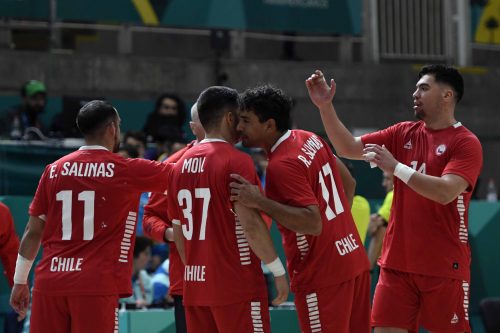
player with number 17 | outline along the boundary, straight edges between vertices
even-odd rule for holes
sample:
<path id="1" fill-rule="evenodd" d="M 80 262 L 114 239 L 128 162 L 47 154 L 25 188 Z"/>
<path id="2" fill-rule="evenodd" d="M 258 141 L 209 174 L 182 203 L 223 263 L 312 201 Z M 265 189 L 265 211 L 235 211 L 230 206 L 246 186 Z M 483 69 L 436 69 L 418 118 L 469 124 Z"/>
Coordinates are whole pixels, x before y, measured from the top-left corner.
<path id="1" fill-rule="evenodd" d="M 276 221 L 282 235 L 291 283 L 291 289 L 295 294 L 295 302 L 302 331 L 307 333 L 322 332 L 369 332 L 370 305 L 369 300 L 370 279 L 368 259 L 350 213 L 350 202 L 353 196 L 355 183 L 345 166 L 334 155 L 326 143 L 314 133 L 300 130 L 289 130 L 291 102 L 280 89 L 269 86 L 261 86 L 244 91 L 241 99 L 242 107 L 238 129 L 241 133 L 243 145 L 249 147 L 259 147 L 265 150 L 269 159 L 266 180 L 265 196 L 253 185 L 240 175 L 233 175 L 232 190 L 232 200 L 267 213 Z"/>

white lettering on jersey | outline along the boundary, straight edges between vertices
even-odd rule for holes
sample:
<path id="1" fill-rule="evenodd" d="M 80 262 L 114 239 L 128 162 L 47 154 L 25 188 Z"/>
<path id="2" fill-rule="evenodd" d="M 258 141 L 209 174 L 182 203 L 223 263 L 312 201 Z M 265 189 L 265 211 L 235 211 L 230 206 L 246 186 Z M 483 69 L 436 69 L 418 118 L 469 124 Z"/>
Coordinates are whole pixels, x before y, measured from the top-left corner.
<path id="1" fill-rule="evenodd" d="M 56 173 L 55 173 L 57 165 L 55 164 L 53 165 L 51 165 L 50 170 L 49 178 L 52 179 L 58 176 L 57 175 Z"/>
<path id="2" fill-rule="evenodd" d="M 96 163 L 74 162 L 64 162 L 61 173 L 62 176 L 90 177 L 105 177 L 110 178 L 114 176 L 114 170 L 115 166 L 114 163 Z M 51 171 L 50 178 L 52 178 L 52 168 L 55 166 L 51 166 Z M 56 173 L 54 177 L 58 177 Z"/>
<path id="3" fill-rule="evenodd" d="M 410 163 L 413 169 L 420 173 L 424 174 L 425 176 L 426 172 L 426 164 L 425 162 L 421 164 L 421 165 L 418 169 L 418 161 L 411 161 L 411 163 Z"/>
<path id="4" fill-rule="evenodd" d="M 205 270 L 206 266 L 198 265 L 186 265 L 185 268 L 185 272 L 184 277 L 185 281 L 201 281 L 201 282 L 205 281 Z"/>
<path id="5" fill-rule="evenodd" d="M 204 165 L 206 158 L 204 157 L 192 157 L 194 158 L 185 159 L 183 163 L 183 167 L 182 168 L 181 173 L 185 173 L 185 171 L 188 173 L 203 173 L 204 171 Z"/>
<path id="6" fill-rule="evenodd" d="M 354 238 L 353 234 L 349 234 L 349 236 L 343 238 L 335 242 L 335 244 L 340 255 L 343 256 L 354 251 L 359 248 L 359 244 L 356 243 L 356 239 Z"/>
<path id="7" fill-rule="evenodd" d="M 84 258 L 71 258 L 53 257 L 51 261 L 50 271 L 53 272 L 66 272 L 81 271 L 81 267 L 83 259 Z"/>
<path id="8" fill-rule="evenodd" d="M 301 149 L 301 151 L 305 154 L 303 155 L 299 155 L 297 156 L 300 161 L 301 161 L 308 167 L 312 164 L 312 160 L 314 160 L 316 154 L 323 146 L 322 142 L 314 135 L 312 135 L 304 144 Z"/>

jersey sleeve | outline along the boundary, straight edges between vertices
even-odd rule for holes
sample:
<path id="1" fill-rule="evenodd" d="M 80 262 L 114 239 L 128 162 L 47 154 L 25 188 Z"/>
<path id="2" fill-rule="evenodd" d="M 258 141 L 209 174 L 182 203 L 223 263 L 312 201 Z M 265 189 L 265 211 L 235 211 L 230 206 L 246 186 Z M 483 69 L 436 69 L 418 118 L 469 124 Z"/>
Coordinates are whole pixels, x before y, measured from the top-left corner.
<path id="1" fill-rule="evenodd" d="M 468 191 L 471 191 L 474 187 L 481 170 L 483 162 L 483 157 L 481 144 L 477 138 L 473 136 L 468 136 L 457 142 L 452 152 L 451 157 L 441 175 L 452 174 L 460 176 L 466 180 L 469 184 Z"/>
<path id="2" fill-rule="evenodd" d="M 271 199 L 287 205 L 298 207 L 304 207 L 312 205 L 318 205 L 317 199 L 309 182 L 307 176 L 307 171 L 298 164 L 291 161 L 281 161 L 267 168 L 268 172 L 266 180 L 266 195 Z"/>
<path id="3" fill-rule="evenodd" d="M 379 215 L 387 222 L 389 221 L 392 204 L 393 198 L 393 191 L 389 191 L 391 192 L 388 192 L 384 200 L 382 205 L 379 209 L 377 213 Z"/>
<path id="4" fill-rule="evenodd" d="M 170 222 L 168 218 L 168 199 L 167 195 L 162 194 L 158 193 L 152 193 L 147 205 L 144 206 L 143 225 L 143 230 L 146 236 L 150 237 L 156 241 L 165 242 L 164 235 L 167 228 L 171 226 Z"/>
<path id="5" fill-rule="evenodd" d="M 145 235 L 159 242 L 165 242 L 164 235 L 167 228 L 172 226 L 168 216 L 168 200 L 167 195 L 158 193 L 152 193 L 147 205 L 144 206 L 143 228 Z M 193 142 L 187 146 L 168 157 L 164 163 L 176 163 L 193 144 Z"/>
<path id="6" fill-rule="evenodd" d="M 384 145 L 390 151 L 392 151 L 392 137 L 396 134 L 399 127 L 398 124 L 396 124 L 385 129 L 378 131 L 366 134 L 360 137 L 363 145 L 370 144 L 377 144 L 381 146 Z"/>
<path id="7" fill-rule="evenodd" d="M 45 169 L 41 177 L 34 197 L 29 207 L 29 216 L 40 217 L 44 221 L 48 211 L 48 184 L 47 182 L 48 172 L 50 165 L 45 168 Z"/>
<path id="8" fill-rule="evenodd" d="M 175 180 L 173 180 L 169 185 L 168 189 L 168 193 L 166 197 L 167 199 L 167 219 L 172 222 L 170 223 L 172 224 L 176 224 L 174 223 L 180 224 L 179 204 L 178 205 L 177 198 L 177 190 L 175 184 L 174 185 Z"/>
<path id="9" fill-rule="evenodd" d="M 135 159 L 127 159 L 127 166 L 129 173 L 128 182 L 137 192 L 145 192 L 164 193 L 167 189 L 169 172 L 172 167 L 172 163 L 163 163 L 137 158 Z"/>
<path id="10" fill-rule="evenodd" d="M 11 288 L 13 285 L 13 278 L 15 270 L 17 255 L 19 248 L 19 239 L 16 233 L 12 216 L 7 206 L 0 204 L 0 255 L 2 263 L 4 267 L 4 273 L 7 278 L 8 282 Z"/>

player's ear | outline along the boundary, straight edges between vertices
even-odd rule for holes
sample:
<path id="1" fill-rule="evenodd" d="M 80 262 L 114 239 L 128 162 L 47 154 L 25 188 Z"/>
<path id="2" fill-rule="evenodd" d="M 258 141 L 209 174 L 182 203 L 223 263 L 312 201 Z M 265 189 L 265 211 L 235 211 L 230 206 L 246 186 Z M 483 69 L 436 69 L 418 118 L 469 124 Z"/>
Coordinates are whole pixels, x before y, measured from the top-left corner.
<path id="1" fill-rule="evenodd" d="M 266 121 L 266 129 L 270 130 L 271 131 L 275 131 L 277 127 L 276 128 L 276 123 L 275 119 L 271 118 Z"/>
<path id="2" fill-rule="evenodd" d="M 447 100 L 452 99 L 454 99 L 454 93 L 452 89 L 445 89 L 443 94 L 443 98 Z"/>

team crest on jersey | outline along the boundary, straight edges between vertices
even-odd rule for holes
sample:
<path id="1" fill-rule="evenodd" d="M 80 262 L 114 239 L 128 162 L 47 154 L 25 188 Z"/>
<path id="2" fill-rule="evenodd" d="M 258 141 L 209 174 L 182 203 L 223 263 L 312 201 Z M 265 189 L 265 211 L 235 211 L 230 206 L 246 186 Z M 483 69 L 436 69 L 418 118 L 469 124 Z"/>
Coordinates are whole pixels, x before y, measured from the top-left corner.
<path id="1" fill-rule="evenodd" d="M 435 150 L 437 156 L 439 156 L 443 154 L 446 150 L 446 145 L 442 144 L 440 145 L 436 148 L 436 152 Z"/>

